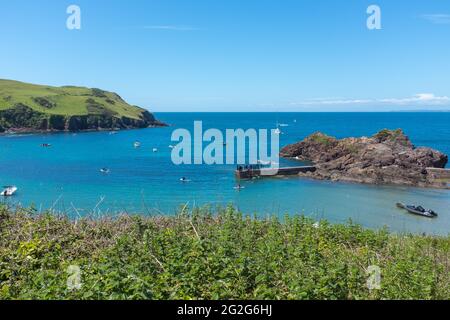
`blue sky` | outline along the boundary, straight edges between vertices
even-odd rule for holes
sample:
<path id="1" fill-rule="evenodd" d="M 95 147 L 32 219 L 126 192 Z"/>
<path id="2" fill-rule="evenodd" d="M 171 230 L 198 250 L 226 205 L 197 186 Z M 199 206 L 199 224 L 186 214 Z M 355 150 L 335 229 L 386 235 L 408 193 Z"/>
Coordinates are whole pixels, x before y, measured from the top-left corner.
<path id="1" fill-rule="evenodd" d="M 346 0 L 137 0 L 130 1 L 118 0 L 34 0 L 0 0 L 0 30 L 2 43 L 0 53 L 0 78 L 54 85 L 80 85 L 116 91 L 129 102 L 156 111 L 366 111 L 429 109 L 450 109 L 450 0 L 388 0 L 384 1 Z M 67 30 L 66 25 L 66 9 L 71 3 L 81 7 L 81 30 Z M 367 7 L 372 4 L 380 5 L 382 15 L 382 30 L 367 30 Z"/>

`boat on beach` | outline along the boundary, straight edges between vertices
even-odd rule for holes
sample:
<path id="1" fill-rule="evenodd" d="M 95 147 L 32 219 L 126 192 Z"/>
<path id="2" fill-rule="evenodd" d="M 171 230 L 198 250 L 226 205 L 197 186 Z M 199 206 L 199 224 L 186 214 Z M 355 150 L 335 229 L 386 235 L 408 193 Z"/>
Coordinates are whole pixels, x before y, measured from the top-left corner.
<path id="1" fill-rule="evenodd" d="M 438 216 L 438 214 L 432 210 L 430 209 L 426 209 L 421 206 L 407 205 L 406 205 L 402 203 L 397 203 L 397 206 L 398 208 L 407 210 L 409 213 L 426 217 L 430 218 L 434 218 Z"/>
<path id="2" fill-rule="evenodd" d="M 1 196 L 8 197 L 14 195 L 15 193 L 18 189 L 16 186 L 4 186 L 4 190 L 0 193 Z"/>

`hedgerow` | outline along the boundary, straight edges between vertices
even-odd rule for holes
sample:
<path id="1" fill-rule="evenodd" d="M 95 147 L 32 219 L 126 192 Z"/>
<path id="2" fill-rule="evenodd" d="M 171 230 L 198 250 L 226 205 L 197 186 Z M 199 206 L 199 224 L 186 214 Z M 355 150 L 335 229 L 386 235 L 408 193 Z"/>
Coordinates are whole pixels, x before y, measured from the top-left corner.
<path id="1" fill-rule="evenodd" d="M 344 225 L 334 225 L 322 220 L 318 223 L 303 216 L 261 219 L 244 215 L 231 207 L 214 210 L 204 209 L 183 210 L 176 216 L 147 217 L 138 215 L 122 215 L 114 217 L 72 219 L 55 213 L 37 214 L 32 209 L 0 207 L 0 299 L 450 299 L 450 275 L 449 264 L 450 238 L 415 235 L 394 235 L 385 230 L 367 230 L 350 222 Z M 367 285 L 375 275 L 369 270 L 380 270 L 380 287 Z"/>

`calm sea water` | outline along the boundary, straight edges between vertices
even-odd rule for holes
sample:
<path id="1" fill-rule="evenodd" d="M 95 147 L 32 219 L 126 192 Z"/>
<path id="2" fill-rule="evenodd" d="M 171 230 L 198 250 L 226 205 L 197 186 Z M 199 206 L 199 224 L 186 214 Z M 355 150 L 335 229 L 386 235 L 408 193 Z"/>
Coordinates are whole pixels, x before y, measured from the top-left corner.
<path id="1" fill-rule="evenodd" d="M 317 130 L 340 138 L 352 136 L 371 135 L 384 128 L 402 128 L 416 146 L 430 146 L 450 155 L 450 113 L 158 113 L 158 118 L 172 125 L 168 128 L 161 128 L 124 131 L 112 136 L 106 132 L 18 136 L 0 136 L 0 185 L 17 185 L 19 189 L 17 195 L 7 201 L 24 205 L 33 205 L 40 210 L 51 208 L 64 211 L 76 216 L 92 213 L 111 214 L 121 211 L 132 213 L 152 214 L 161 213 L 172 214 L 180 205 L 199 206 L 204 205 L 223 206 L 231 203 L 247 213 L 255 213 L 261 216 L 272 214 L 278 215 L 302 213 L 315 219 L 325 218 L 333 222 L 345 222 L 350 219 L 367 227 L 374 228 L 388 227 L 391 231 L 448 235 L 450 231 L 450 191 L 401 187 L 375 186 L 307 180 L 295 177 L 285 178 L 272 178 L 243 182 L 245 190 L 235 191 L 234 166 L 221 165 L 209 166 L 204 165 L 174 166 L 171 160 L 171 132 L 177 128 L 193 129 L 193 120 L 202 120 L 204 128 L 216 128 L 224 130 L 228 128 L 274 128 L 277 121 L 290 125 L 283 128 L 280 145 L 298 141 Z M 433 209 L 441 215 L 436 220 L 413 216 L 397 209 L 394 203 L 399 202 L 420 204 Z M 110 167 L 110 174 L 105 175 L 98 172 L 101 167 Z M 132 145 L 138 139 L 143 146 L 137 150 Z M 184 176 L 192 181 L 183 184 L 178 180 Z M 52 148 L 41 148 L 42 143 L 52 143 Z M 159 152 L 153 153 L 152 148 L 158 148 Z M 290 161 L 283 161 L 286 166 Z"/>

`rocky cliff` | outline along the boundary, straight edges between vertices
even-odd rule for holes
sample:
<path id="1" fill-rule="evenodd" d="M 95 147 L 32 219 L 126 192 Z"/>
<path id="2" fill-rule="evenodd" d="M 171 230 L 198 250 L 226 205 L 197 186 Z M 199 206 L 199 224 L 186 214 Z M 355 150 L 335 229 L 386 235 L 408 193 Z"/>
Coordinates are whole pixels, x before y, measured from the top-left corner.
<path id="1" fill-rule="evenodd" d="M 371 137 L 349 138 L 339 140 L 319 132 L 311 135 L 301 142 L 286 146 L 281 151 L 281 157 L 290 157 L 302 160 L 308 160 L 314 162 L 317 167 L 316 172 L 304 174 L 313 178 L 374 184 L 388 184 L 443 188 L 447 187 L 446 183 L 436 179 L 434 175 L 428 172 L 426 168 L 444 168 L 448 160 L 448 156 L 434 149 L 422 147 L 416 148 L 402 130 L 383 130 Z"/>
<path id="2" fill-rule="evenodd" d="M 111 114 L 66 115 L 48 114 L 36 111 L 25 105 L 21 104 L 17 104 L 12 108 L 0 111 L 0 132 L 8 131 L 17 132 L 54 131 L 76 131 L 99 130 L 113 130 L 137 128 L 143 128 L 155 126 L 165 126 L 165 124 L 156 120 L 152 114 L 144 110 L 139 118 L 132 118 L 124 116 L 118 116 Z"/>

